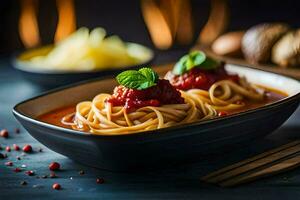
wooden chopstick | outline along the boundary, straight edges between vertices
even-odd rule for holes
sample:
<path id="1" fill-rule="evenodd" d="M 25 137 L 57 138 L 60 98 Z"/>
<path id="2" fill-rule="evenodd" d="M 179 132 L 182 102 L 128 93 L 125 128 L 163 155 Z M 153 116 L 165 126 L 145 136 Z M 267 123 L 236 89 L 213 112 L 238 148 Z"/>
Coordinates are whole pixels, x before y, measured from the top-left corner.
<path id="1" fill-rule="evenodd" d="M 218 176 L 212 178 L 208 180 L 208 182 L 213 183 L 215 183 L 220 182 L 238 175 L 244 173 L 248 172 L 255 169 L 271 163 L 278 160 L 296 153 L 299 152 L 300 152 L 300 144 L 297 145 L 278 152 L 270 155 L 261 159 L 259 159 L 255 161 L 226 172 Z"/>
<path id="2" fill-rule="evenodd" d="M 285 160 L 283 160 L 283 161 L 266 168 L 254 172 L 249 174 L 236 177 L 237 178 L 230 179 L 226 181 L 220 183 L 219 185 L 223 187 L 230 187 L 248 182 L 252 181 L 258 178 L 269 176 L 276 174 L 293 169 L 299 166 L 300 166 L 300 155 L 298 155 Z"/>
<path id="3" fill-rule="evenodd" d="M 209 174 L 201 178 L 201 180 L 210 183 L 217 183 L 222 186 L 231 186 L 241 182 L 246 182 L 250 180 L 271 174 L 271 172 L 273 169 L 275 174 L 287 168 L 297 167 L 299 163 L 294 160 L 295 155 L 300 151 L 300 141 L 297 140 L 274 149 L 237 163 L 224 168 L 215 172 Z"/>
<path id="4" fill-rule="evenodd" d="M 211 173 L 201 178 L 201 180 L 206 181 L 210 179 L 215 176 L 217 176 L 225 172 L 241 166 L 254 161 L 262 158 L 272 154 L 283 150 L 296 145 L 299 144 L 300 144 L 300 141 L 297 140 L 286 144 L 274 149 L 268 151 L 253 157 L 237 163 L 221 169 Z"/>

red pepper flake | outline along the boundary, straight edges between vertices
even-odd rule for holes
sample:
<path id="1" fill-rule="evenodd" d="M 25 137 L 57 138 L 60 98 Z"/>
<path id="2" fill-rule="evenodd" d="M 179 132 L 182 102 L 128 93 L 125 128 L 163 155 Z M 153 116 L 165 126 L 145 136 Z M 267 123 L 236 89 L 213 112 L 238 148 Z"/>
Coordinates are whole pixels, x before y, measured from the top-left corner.
<path id="1" fill-rule="evenodd" d="M 14 172 L 20 172 L 23 171 L 19 168 L 16 168 L 15 167 Z"/>
<path id="2" fill-rule="evenodd" d="M 7 130 L 8 129 L 2 129 L 0 132 L 0 136 L 6 138 L 8 138 L 9 134 Z"/>
<path id="3" fill-rule="evenodd" d="M 84 175 L 86 173 L 82 170 L 80 170 L 79 173 L 79 175 Z"/>
<path id="4" fill-rule="evenodd" d="M 35 175 L 34 171 L 30 170 L 28 171 L 26 171 L 25 174 L 29 176 L 31 176 Z"/>
<path id="5" fill-rule="evenodd" d="M 60 169 L 60 164 L 56 162 L 53 162 L 49 164 L 49 170 L 54 171 L 56 171 Z"/>
<path id="6" fill-rule="evenodd" d="M 27 182 L 26 181 L 22 181 L 21 180 L 20 185 L 27 185 Z"/>
<path id="7" fill-rule="evenodd" d="M 13 145 L 14 150 L 19 151 L 20 149 L 20 147 L 18 145 L 14 144 Z"/>
<path id="8" fill-rule="evenodd" d="M 15 128 L 15 133 L 18 133 L 16 134 L 20 133 L 20 129 L 19 128 Z"/>
<path id="9" fill-rule="evenodd" d="M 4 164 L 7 166 L 13 166 L 13 162 L 9 161 Z"/>
<path id="10" fill-rule="evenodd" d="M 48 176 L 51 178 L 57 178 L 57 175 L 53 172 Z"/>
<path id="11" fill-rule="evenodd" d="M 102 178 L 97 178 L 96 181 L 97 184 L 103 184 L 104 183 L 104 179 Z"/>
<path id="12" fill-rule="evenodd" d="M 218 114 L 219 117 L 224 117 L 228 115 L 228 113 L 224 111 L 220 111 Z"/>
<path id="13" fill-rule="evenodd" d="M 32 152 L 32 148 L 31 145 L 26 145 L 23 147 L 23 151 L 27 153 L 28 153 Z"/>
<path id="14" fill-rule="evenodd" d="M 11 149 L 9 146 L 5 146 L 7 147 L 5 148 L 8 153 L 9 151 L 10 153 Z"/>
<path id="15" fill-rule="evenodd" d="M 52 188 L 56 190 L 60 190 L 61 189 L 61 185 L 57 183 L 54 183 L 52 187 Z"/>

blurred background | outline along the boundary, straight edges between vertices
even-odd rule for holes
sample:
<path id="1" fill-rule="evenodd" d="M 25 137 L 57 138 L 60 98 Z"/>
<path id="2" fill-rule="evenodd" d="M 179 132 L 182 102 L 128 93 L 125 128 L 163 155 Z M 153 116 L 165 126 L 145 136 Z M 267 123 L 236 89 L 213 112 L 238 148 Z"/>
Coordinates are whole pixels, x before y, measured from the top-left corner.
<path id="1" fill-rule="evenodd" d="M 279 21 L 287 23 L 294 27 L 299 27 L 300 23 L 299 19 L 300 1 L 290 0 L 281 1 L 279 0 L 266 0 L 262 1 L 258 0 L 190 0 L 192 1 L 168 0 L 153 1 L 147 0 L 138 0 L 122 1 L 112 0 L 108 1 L 102 0 L 91 0 L 87 1 L 81 0 L 2 0 L 0 6 L 0 56 L 6 56 L 24 49 L 52 43 L 60 40 L 67 36 L 79 27 L 86 26 L 84 27 L 92 28 L 100 26 L 105 28 L 109 34 L 113 33 L 119 35 L 124 41 L 132 41 L 143 44 L 159 52 L 157 59 L 161 59 L 161 62 L 172 60 L 172 56 L 166 55 L 180 54 L 189 48 L 200 40 L 207 41 L 211 38 L 201 38 L 201 32 L 208 22 L 213 6 L 215 7 L 215 18 L 213 23 L 213 27 L 208 27 L 208 30 L 213 29 L 216 34 L 227 31 L 246 29 L 253 25 L 263 22 L 275 22 Z M 205 37 L 214 37 L 214 33 L 210 33 Z"/>

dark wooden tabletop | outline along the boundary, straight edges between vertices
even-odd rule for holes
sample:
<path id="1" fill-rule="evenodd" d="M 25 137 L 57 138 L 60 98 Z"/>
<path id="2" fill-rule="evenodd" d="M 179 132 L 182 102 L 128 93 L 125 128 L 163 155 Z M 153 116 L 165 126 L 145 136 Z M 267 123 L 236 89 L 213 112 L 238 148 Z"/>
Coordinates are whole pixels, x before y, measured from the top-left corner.
<path id="1" fill-rule="evenodd" d="M 52 151 L 39 143 L 28 134 L 15 119 L 12 114 L 12 107 L 17 103 L 23 100 L 36 95 L 43 91 L 38 86 L 25 82 L 9 65 L 7 59 L 1 59 L 0 64 L 0 129 L 5 128 L 9 130 L 9 138 L 0 138 L 1 147 L 16 145 L 22 146 L 30 143 L 35 151 L 31 154 L 22 155 L 21 151 L 15 151 L 7 152 L 8 158 L 0 160 L 0 199 L 40 199 L 44 198 L 55 199 L 67 199 L 71 198 L 86 199 L 197 199 L 293 199 L 300 198 L 300 168 L 295 170 L 234 188 L 222 188 L 202 183 L 199 178 L 211 171 L 246 158 L 278 145 L 282 144 L 300 137 L 300 109 L 295 113 L 282 127 L 266 138 L 244 144 L 230 150 L 204 158 L 200 158 L 198 163 L 177 166 L 171 169 L 164 169 L 133 173 L 115 173 L 86 167 Z M 50 173 L 48 166 L 52 161 L 60 162 L 62 170 L 56 173 L 58 178 L 39 178 Z M 62 186 L 62 190 L 58 191 L 52 189 L 52 183 L 58 183 Z M 29 176 L 24 173 L 28 170 L 35 171 L 35 176 Z M 104 178 L 105 184 L 96 183 L 96 178 Z M 5 166 L 6 161 L 12 161 L 14 166 Z M 22 168 L 21 172 L 17 173 L 13 171 L 17 167 Z M 19 134 L 14 132 L 15 127 L 21 129 Z M 28 185 L 21 185 L 20 181 L 26 181 Z M 84 175 L 79 174 L 80 170 L 84 170 Z M 21 160 L 17 160 L 17 156 L 21 156 Z M 1 153 L 7 153 L 3 149 Z M 40 147 L 43 151 L 39 152 Z"/>

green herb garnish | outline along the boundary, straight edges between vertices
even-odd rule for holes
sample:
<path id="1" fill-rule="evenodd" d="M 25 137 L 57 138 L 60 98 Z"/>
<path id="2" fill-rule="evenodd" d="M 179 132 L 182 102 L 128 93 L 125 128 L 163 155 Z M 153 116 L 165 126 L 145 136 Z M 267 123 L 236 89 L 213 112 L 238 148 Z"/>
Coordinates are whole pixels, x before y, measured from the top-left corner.
<path id="1" fill-rule="evenodd" d="M 136 89 L 141 90 L 149 88 L 157 84 L 158 78 L 159 78 L 157 73 L 150 68 L 142 68 L 137 71 L 135 70 L 128 70 L 123 72 L 119 74 L 116 78 L 119 84 L 131 89 Z"/>
<path id="2" fill-rule="evenodd" d="M 177 75 L 181 75 L 186 72 L 190 70 L 195 67 L 200 68 L 206 70 L 216 69 L 220 64 L 219 62 L 214 60 L 211 58 L 207 57 L 205 53 L 201 51 L 192 51 L 192 52 L 180 58 L 180 59 L 175 65 L 173 69 L 173 73 Z"/>

